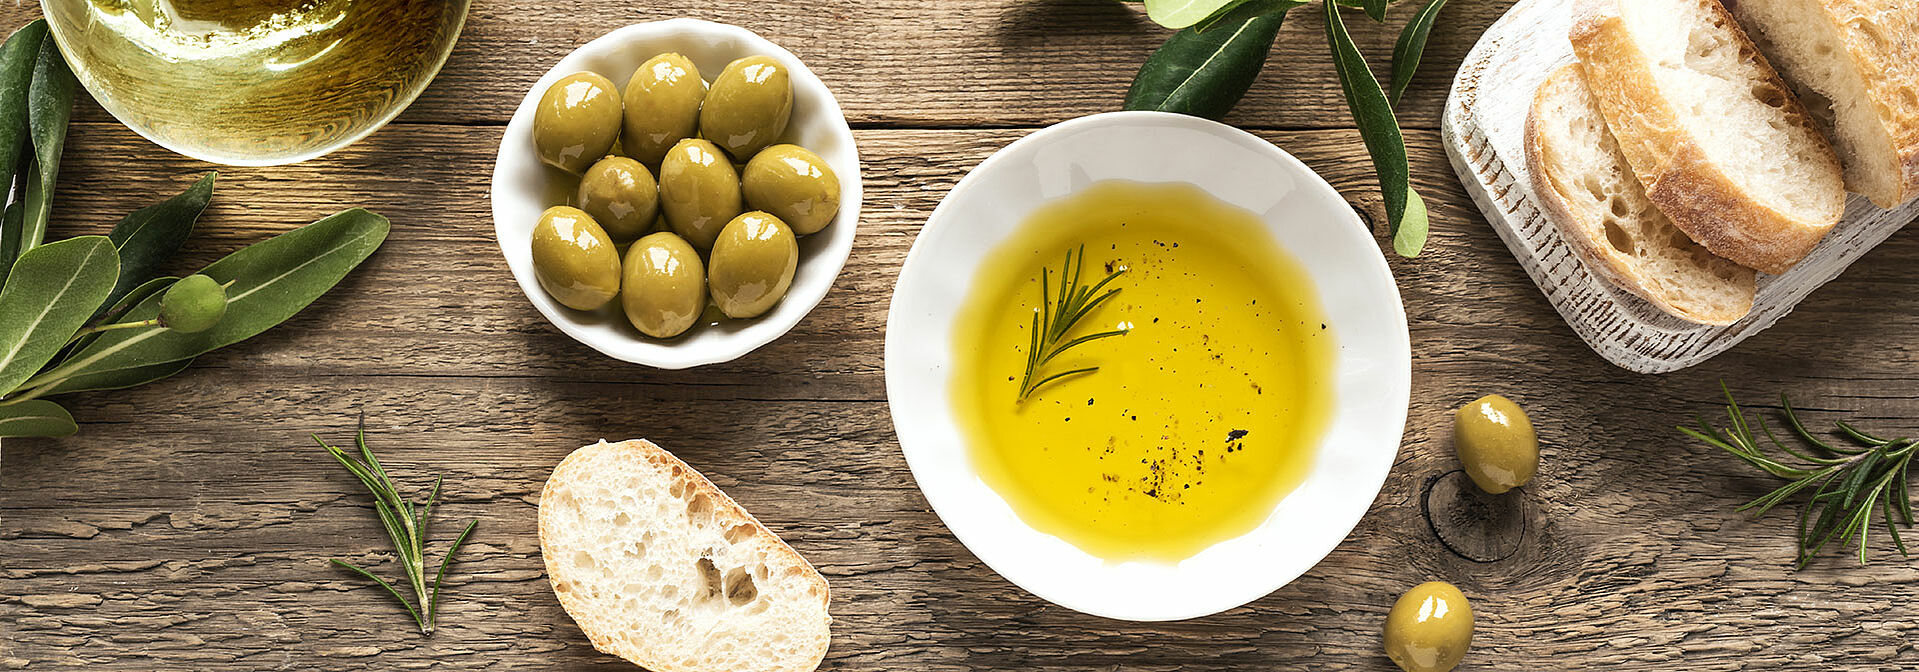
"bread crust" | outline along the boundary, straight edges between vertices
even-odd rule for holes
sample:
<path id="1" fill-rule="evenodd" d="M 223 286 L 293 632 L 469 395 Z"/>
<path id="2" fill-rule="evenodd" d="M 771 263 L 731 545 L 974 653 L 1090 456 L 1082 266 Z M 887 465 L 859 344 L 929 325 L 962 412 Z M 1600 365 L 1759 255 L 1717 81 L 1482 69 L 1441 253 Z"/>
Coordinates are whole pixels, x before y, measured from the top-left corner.
<path id="1" fill-rule="evenodd" d="M 1652 64 L 1636 44 L 1615 0 L 1582 0 L 1575 6 L 1570 39 L 1581 62 L 1586 81 L 1632 169 L 1642 183 L 1649 199 L 1685 233 L 1714 253 L 1765 273 L 1784 273 L 1811 251 L 1843 214 L 1843 193 L 1836 194 L 1829 218 L 1807 219 L 1773 208 L 1748 195 L 1722 167 L 1715 164 L 1684 123 L 1653 77 Z M 1828 164 L 1838 182 L 1839 159 L 1784 83 L 1767 65 L 1768 85 L 1782 99 L 1790 122 L 1816 137 L 1822 146 L 1822 162 Z M 1744 52 L 1763 64 L 1763 58 L 1743 33 L 1738 33 Z M 1731 26 L 1735 21 L 1716 0 L 1709 0 L 1710 9 Z"/>
<path id="2" fill-rule="evenodd" d="M 1586 266 L 1604 279 L 1673 316 L 1695 323 L 1720 326 L 1734 324 L 1749 312 L 1751 293 L 1746 294 L 1745 310 L 1708 312 L 1696 310 L 1691 306 L 1675 302 L 1653 290 L 1643 278 L 1600 241 L 1578 227 L 1579 220 L 1559 185 L 1571 181 L 1555 171 L 1553 162 L 1546 160 L 1546 139 L 1540 122 L 1552 102 L 1548 92 L 1563 80 L 1584 77 L 1576 63 L 1564 65 L 1547 78 L 1535 95 L 1524 129 L 1524 151 L 1532 183 L 1549 218 L 1554 221 L 1562 236 L 1586 262 Z"/>
<path id="3" fill-rule="evenodd" d="M 669 452 L 646 440 L 635 439 L 614 443 L 600 442 L 572 451 L 553 471 L 542 490 L 542 502 L 548 501 L 556 489 L 586 476 L 587 463 L 596 458 L 595 451 L 615 451 L 616 458 L 645 462 L 677 475 L 682 486 L 711 498 L 716 516 L 751 526 L 753 537 L 763 542 L 781 559 L 804 569 L 803 578 L 817 587 L 821 613 L 828 613 L 830 604 L 829 586 L 823 576 L 801 555 L 704 476 Z M 652 672 L 722 672 L 686 669 L 672 661 L 655 659 L 647 650 L 630 647 L 616 634 L 605 630 L 600 619 L 593 616 L 576 591 L 556 590 L 555 594 L 562 607 L 587 636 L 596 650 L 625 659 Z M 557 524 L 546 507 L 539 507 L 538 530 L 545 569 L 550 583 L 570 582 L 566 568 L 553 560 L 557 553 L 548 544 L 556 537 L 554 528 Z M 810 661 L 790 669 L 796 671 L 816 669 L 826 654 L 831 639 L 818 640 Z"/>
<path id="4" fill-rule="evenodd" d="M 1881 207 L 1891 208 L 1919 196 L 1919 3 L 1879 0 L 1804 0 L 1824 7 L 1823 15 L 1846 46 L 1846 55 L 1856 70 L 1864 75 L 1868 102 L 1875 110 L 1893 146 L 1895 165 L 1885 167 L 1901 174 L 1897 194 L 1865 194 Z"/>

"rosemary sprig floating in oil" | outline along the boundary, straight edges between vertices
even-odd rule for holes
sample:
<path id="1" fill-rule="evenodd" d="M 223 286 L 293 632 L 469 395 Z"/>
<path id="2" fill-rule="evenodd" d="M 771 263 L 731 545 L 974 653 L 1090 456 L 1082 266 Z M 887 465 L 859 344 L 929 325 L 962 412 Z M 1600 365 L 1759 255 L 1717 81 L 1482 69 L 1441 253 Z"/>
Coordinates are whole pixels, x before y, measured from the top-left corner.
<path id="1" fill-rule="evenodd" d="M 400 494 L 397 487 L 367 445 L 363 428 L 355 436 L 360 457 L 357 459 L 342 449 L 328 444 L 314 434 L 313 439 L 361 481 L 374 496 L 376 509 L 383 525 L 390 537 L 416 599 L 411 602 L 391 584 L 362 568 L 336 558 L 330 562 L 373 581 L 399 601 L 419 626 L 422 634 L 432 635 L 437 618 L 437 605 L 441 585 L 452 558 L 475 528 L 477 520 L 469 522 L 445 553 L 429 590 L 424 571 L 424 550 L 428 516 L 440 493 L 442 479 L 438 477 L 424 504 L 416 510 L 412 503 Z"/>
<path id="2" fill-rule="evenodd" d="M 1108 284 L 1125 272 L 1125 267 L 1111 271 L 1101 280 L 1089 288 L 1081 285 L 1081 269 L 1084 259 L 1084 245 L 1076 250 L 1068 249 L 1055 296 L 1049 269 L 1041 268 L 1042 305 L 1033 313 L 1031 335 L 1025 372 L 1020 387 L 1019 400 L 1024 401 L 1036 389 L 1056 380 L 1097 371 L 1098 366 L 1081 368 L 1040 376 L 1044 367 L 1061 354 L 1077 346 L 1093 341 L 1126 334 L 1129 330 L 1123 328 L 1066 339 L 1080 320 L 1117 292 L 1118 288 L 1106 289 Z"/>
<path id="3" fill-rule="evenodd" d="M 1798 451 L 1780 441 L 1760 416 L 1753 416 L 1764 437 L 1783 454 L 1775 456 L 1762 450 L 1746 415 L 1723 384 L 1731 426 L 1723 434 L 1700 418 L 1700 429 L 1678 428 L 1684 433 L 1719 448 L 1789 483 L 1740 507 L 1761 515 L 1803 492 L 1811 494 L 1803 500 L 1796 521 L 1798 549 L 1796 565 L 1803 569 L 1827 544 L 1857 544 L 1859 562 L 1867 563 L 1867 538 L 1872 527 L 1881 523 L 1903 557 L 1909 555 L 1898 528 L 1914 524 L 1907 475 L 1919 441 L 1903 438 L 1887 439 L 1868 434 L 1843 421 L 1835 422 L 1839 435 L 1853 445 L 1836 445 L 1820 439 L 1807 430 L 1787 398 L 1781 394 L 1784 417 L 1793 434 L 1812 448 Z"/>

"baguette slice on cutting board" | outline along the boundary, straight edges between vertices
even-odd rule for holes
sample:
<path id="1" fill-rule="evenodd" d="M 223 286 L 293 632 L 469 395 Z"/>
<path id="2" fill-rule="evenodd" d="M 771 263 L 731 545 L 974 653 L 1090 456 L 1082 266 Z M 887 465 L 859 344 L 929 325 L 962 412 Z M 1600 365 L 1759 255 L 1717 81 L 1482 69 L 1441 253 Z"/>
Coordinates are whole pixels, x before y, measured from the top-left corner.
<path id="1" fill-rule="evenodd" d="M 1799 86 L 1815 116 L 1829 123 L 1845 165 L 1847 185 L 1883 208 L 1892 208 L 1919 195 L 1919 3 L 1912 0 L 1740 0 L 1730 8 L 1761 49 L 1787 80 Z"/>
<path id="2" fill-rule="evenodd" d="M 1576 0 L 1570 37 L 1592 91 L 1624 155 L 1652 202 L 1689 236 L 1717 254 L 1766 273 L 1782 273 L 1806 255 L 1843 215 L 1845 191 L 1840 165 L 1833 150 L 1789 89 L 1717 0 Z"/>
<path id="3" fill-rule="evenodd" d="M 1577 64 L 1567 64 L 1547 78 L 1534 97 L 1525 135 L 1526 156 L 1536 191 L 1558 229 L 1597 274 L 1668 313 L 1691 322 L 1726 326 L 1744 317 L 1752 307 L 1756 284 L 1755 271 L 1714 255 L 1688 237 L 1654 206 L 1628 166 L 1590 93 Z"/>
<path id="4" fill-rule="evenodd" d="M 807 561 L 697 471 L 649 441 L 633 440 L 617 443 L 602 442 L 576 450 L 557 466 L 544 487 L 539 506 L 539 537 L 548 576 L 560 603 L 598 649 L 655 672 L 806 672 L 817 669 L 829 646 L 828 583 Z"/>

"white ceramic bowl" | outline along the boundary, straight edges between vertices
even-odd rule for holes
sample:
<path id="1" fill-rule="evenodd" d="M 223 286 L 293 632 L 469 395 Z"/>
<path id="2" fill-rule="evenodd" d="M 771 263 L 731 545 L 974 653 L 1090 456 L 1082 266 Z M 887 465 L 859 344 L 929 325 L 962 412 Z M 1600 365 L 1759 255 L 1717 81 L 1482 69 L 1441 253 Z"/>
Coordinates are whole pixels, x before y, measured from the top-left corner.
<path id="1" fill-rule="evenodd" d="M 505 129 L 494 171 L 491 193 L 497 241 L 522 291 L 542 314 L 568 336 L 610 357 L 669 370 L 733 360 L 785 334 L 826 296 L 852 249 L 861 201 L 859 161 L 852 134 L 832 93 L 795 55 L 744 28 L 692 19 L 674 19 L 626 26 L 587 43 L 566 56 L 534 84 Z M 539 286 L 532 269 L 530 236 L 538 217 L 549 205 L 550 183 L 564 175 L 540 163 L 531 137 L 535 106 L 547 88 L 561 77 L 581 71 L 599 72 L 621 88 L 645 60 L 664 52 L 677 52 L 689 57 L 710 82 L 731 60 L 750 55 L 769 55 L 789 67 L 794 97 L 792 121 L 782 141 L 800 145 L 820 155 L 841 179 L 841 202 L 837 218 L 823 231 L 799 238 L 800 264 L 788 295 L 770 312 L 753 320 L 728 320 L 717 326 L 699 325 L 682 337 L 663 341 L 646 338 L 628 323 L 617 304 L 595 312 L 576 311 L 559 304 Z"/>
<path id="2" fill-rule="evenodd" d="M 1273 144 L 1229 126 L 1193 117 L 1153 112 L 1119 112 L 1071 120 L 1029 135 L 986 159 L 953 189 L 923 227 L 906 260 L 891 304 L 885 348 L 886 383 L 894 424 L 911 471 L 931 505 L 962 543 L 1006 579 L 1047 600 L 1086 613 L 1124 620 L 1176 620 L 1214 614 L 1260 598 L 1303 574 L 1339 544 L 1367 511 L 1395 460 L 1406 417 L 1410 383 L 1408 332 L 1396 285 L 1377 245 L 1346 202 L 1318 175 Z M 955 315 L 987 254 L 1004 241 L 1036 206 L 1110 179 L 1191 183 L 1228 202 L 1262 216 L 1274 238 L 1310 273 L 1338 344 L 1334 418 L 1319 447 L 1311 473 L 1256 530 L 1204 550 L 1178 564 L 1104 561 L 1025 524 L 977 474 L 953 414 L 949 396 Z"/>

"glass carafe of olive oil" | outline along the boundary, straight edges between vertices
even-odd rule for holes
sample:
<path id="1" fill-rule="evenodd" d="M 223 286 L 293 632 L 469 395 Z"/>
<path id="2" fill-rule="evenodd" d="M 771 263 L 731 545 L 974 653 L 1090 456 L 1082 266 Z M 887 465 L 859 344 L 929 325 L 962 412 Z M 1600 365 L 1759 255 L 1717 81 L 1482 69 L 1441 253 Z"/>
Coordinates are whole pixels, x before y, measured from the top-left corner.
<path id="1" fill-rule="evenodd" d="M 460 31 L 470 0 L 44 0 L 52 32 L 80 81 L 102 106 L 130 128 L 162 146 L 194 158 L 231 165 L 274 165 L 311 159 L 358 140 L 392 119 L 421 92 L 443 64 Z"/>

